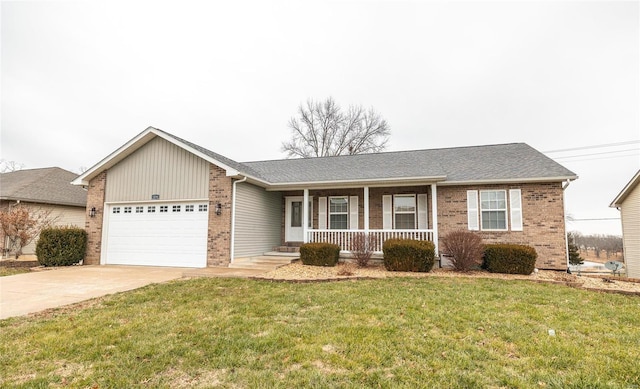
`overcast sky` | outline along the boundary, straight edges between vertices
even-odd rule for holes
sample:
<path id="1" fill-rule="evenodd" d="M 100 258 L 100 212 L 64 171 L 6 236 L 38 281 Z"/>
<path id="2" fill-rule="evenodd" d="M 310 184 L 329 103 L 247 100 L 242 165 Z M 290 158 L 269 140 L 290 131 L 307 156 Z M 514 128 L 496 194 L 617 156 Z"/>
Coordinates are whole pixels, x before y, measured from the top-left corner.
<path id="1" fill-rule="evenodd" d="M 147 127 L 154 126 L 238 161 L 285 158 L 279 146 L 291 134 L 286 124 L 302 101 L 332 96 L 341 105 L 359 104 L 376 109 L 390 124 L 392 133 L 388 151 L 519 142 L 525 142 L 541 151 L 572 149 L 548 154 L 581 177 L 566 189 L 567 213 L 577 220 L 569 223 L 569 229 L 589 233 L 621 234 L 619 220 L 583 220 L 620 217 L 608 205 L 640 167 L 640 62 L 639 7 L 637 1 L 437 2 L 329 1 L 109 2 L 1 1 L 1 159 L 22 163 L 28 168 L 57 166 L 76 172 L 93 165 Z"/>

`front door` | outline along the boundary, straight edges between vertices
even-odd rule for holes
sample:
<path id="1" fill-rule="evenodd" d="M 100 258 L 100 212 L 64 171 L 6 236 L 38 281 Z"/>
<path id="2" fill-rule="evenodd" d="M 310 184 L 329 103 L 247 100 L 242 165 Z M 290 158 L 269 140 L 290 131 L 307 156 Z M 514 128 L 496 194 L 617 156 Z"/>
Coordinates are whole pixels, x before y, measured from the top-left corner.
<path id="1" fill-rule="evenodd" d="M 286 197 L 285 220 L 285 242 L 303 242 L 303 196 L 296 196 L 294 197 Z M 312 202 L 310 197 L 309 204 L 309 221 L 311 220 L 312 210 L 311 206 Z"/>

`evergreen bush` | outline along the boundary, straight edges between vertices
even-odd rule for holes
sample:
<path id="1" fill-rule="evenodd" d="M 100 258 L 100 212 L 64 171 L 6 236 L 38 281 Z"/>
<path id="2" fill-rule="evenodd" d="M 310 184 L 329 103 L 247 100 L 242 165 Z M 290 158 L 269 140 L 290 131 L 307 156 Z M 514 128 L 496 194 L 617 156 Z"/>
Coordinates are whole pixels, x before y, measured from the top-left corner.
<path id="1" fill-rule="evenodd" d="M 74 227 L 57 227 L 53 228 L 47 228 L 42 230 L 36 246 L 36 253 L 38 261 L 41 265 L 48 267 L 53 266 L 68 266 L 79 263 L 85 256 L 87 240 L 87 235 L 85 229 Z"/>
<path id="2" fill-rule="evenodd" d="M 537 254 L 534 248 L 530 246 L 513 244 L 491 244 L 485 245 L 484 252 L 484 262 L 483 267 L 493 273 L 520 274 L 528 275 L 534 271 Z"/>
<path id="3" fill-rule="evenodd" d="M 383 245 L 383 259 L 385 267 L 388 271 L 428 272 L 432 269 L 435 262 L 435 246 L 433 242 L 427 241 L 404 239 L 387 239 Z"/>
<path id="4" fill-rule="evenodd" d="M 300 248 L 300 259 L 304 265 L 321 266 L 328 266 L 333 267 L 338 263 L 340 251 L 340 247 L 338 245 L 326 243 L 305 243 Z"/>

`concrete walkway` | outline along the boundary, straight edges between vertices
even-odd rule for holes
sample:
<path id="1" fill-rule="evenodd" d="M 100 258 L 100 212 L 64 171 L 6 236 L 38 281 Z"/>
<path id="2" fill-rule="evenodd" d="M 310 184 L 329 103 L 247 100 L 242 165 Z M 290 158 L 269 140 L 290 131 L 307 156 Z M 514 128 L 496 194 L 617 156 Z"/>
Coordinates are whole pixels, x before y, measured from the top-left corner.
<path id="1" fill-rule="evenodd" d="M 159 283 L 182 278 L 185 271 L 191 269 L 181 268 L 129 266 L 72 266 L 72 267 L 0 277 L 0 319 L 29 314 L 47 309 L 54 308 L 114 293 L 136 289 L 152 283 Z"/>

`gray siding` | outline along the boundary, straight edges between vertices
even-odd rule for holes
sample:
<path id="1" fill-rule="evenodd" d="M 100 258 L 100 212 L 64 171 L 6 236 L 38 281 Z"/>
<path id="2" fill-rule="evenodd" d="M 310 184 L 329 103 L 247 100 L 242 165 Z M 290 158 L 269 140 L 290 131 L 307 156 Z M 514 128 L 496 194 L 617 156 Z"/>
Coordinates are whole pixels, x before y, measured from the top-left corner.
<path id="1" fill-rule="evenodd" d="M 234 257 L 239 258 L 259 255 L 272 250 L 274 246 L 280 245 L 281 239 L 282 197 L 280 193 L 274 192 L 268 192 L 261 188 L 248 183 L 238 183 L 237 188 L 236 207 L 236 230 L 235 234 Z"/>
<path id="2" fill-rule="evenodd" d="M 161 138 L 157 137 L 107 171 L 107 181 L 105 197 L 107 202 L 116 201 L 130 201 L 151 200 L 152 194 L 159 194 L 161 200 L 182 199 L 203 199 L 208 198 L 208 182 L 209 166 L 208 162 Z"/>
<path id="3" fill-rule="evenodd" d="M 622 220 L 622 227 L 624 247 L 624 256 L 627 269 L 627 276 L 635 278 L 640 278 L 640 183 L 627 195 L 620 207 Z"/>

